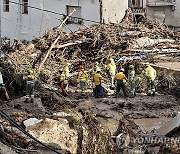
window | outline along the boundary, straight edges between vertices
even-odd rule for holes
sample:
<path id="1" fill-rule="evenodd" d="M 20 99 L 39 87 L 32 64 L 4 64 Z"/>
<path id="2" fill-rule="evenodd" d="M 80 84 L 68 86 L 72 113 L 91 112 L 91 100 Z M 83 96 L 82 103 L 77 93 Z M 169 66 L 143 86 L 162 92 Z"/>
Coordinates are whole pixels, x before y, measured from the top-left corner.
<path id="1" fill-rule="evenodd" d="M 22 14 L 28 14 L 28 0 L 22 0 Z"/>
<path id="2" fill-rule="evenodd" d="M 9 0 L 3 0 L 3 11 L 5 12 L 9 12 Z"/>
<path id="3" fill-rule="evenodd" d="M 71 16 L 71 18 L 70 16 L 67 22 L 67 24 L 73 23 L 76 24 L 82 24 L 83 20 L 82 22 L 81 15 L 81 7 L 79 6 L 71 6 L 67 5 L 67 15 L 69 15 L 74 9 L 75 11 Z"/>

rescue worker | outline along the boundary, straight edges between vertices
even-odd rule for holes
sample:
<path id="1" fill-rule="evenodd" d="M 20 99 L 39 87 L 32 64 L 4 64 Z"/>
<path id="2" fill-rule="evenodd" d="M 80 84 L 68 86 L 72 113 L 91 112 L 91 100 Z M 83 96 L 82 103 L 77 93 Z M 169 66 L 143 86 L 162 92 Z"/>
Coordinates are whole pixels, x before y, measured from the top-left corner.
<path id="1" fill-rule="evenodd" d="M 135 74 L 134 65 L 131 65 L 129 66 L 128 79 L 130 83 L 130 97 L 135 97 L 136 84 L 135 83 Z"/>
<path id="2" fill-rule="evenodd" d="M 9 99 L 9 95 L 6 89 L 5 85 L 3 81 L 2 73 L 0 71 L 0 90 L 3 94 L 3 98 L 5 95 L 5 100 L 8 101 L 9 101 L 10 97 Z M 0 67 L 0 69 L 1 69 L 1 68 Z"/>
<path id="3" fill-rule="evenodd" d="M 71 63 L 67 62 L 65 65 L 64 70 L 63 70 L 67 81 L 68 79 L 69 81 L 70 75 L 70 69 Z M 67 82 L 66 89 L 68 89 L 68 85 L 69 86 Z"/>
<path id="4" fill-rule="evenodd" d="M 125 79 L 128 83 L 128 80 L 124 73 L 124 69 L 123 68 L 119 70 L 121 71 L 115 75 L 114 80 L 116 80 L 116 97 L 118 98 L 120 95 L 120 89 L 122 89 L 124 96 L 126 96 L 127 98 L 128 94 L 127 96 L 125 81 L 124 81 Z"/>
<path id="5" fill-rule="evenodd" d="M 66 75 L 63 70 L 58 71 L 60 72 L 60 87 L 62 91 L 63 96 L 67 96 L 68 94 L 66 90 L 67 85 L 68 83 L 68 79 L 67 81 Z"/>
<path id="6" fill-rule="evenodd" d="M 95 73 L 96 75 L 97 70 L 101 71 L 100 66 L 99 68 L 99 64 L 97 61 L 95 63 L 94 61 L 94 65 L 92 69 L 91 68 L 90 73 L 94 78 Z"/>
<path id="7" fill-rule="evenodd" d="M 68 62 L 65 64 L 64 71 L 64 72 L 67 78 L 71 77 L 70 76 L 70 72 L 69 68 L 71 65 L 72 64 Z"/>
<path id="8" fill-rule="evenodd" d="M 33 70 L 28 70 L 28 75 L 25 77 L 26 81 L 26 101 L 29 102 L 31 101 L 32 103 L 34 100 L 34 90 L 35 82 L 35 78 Z"/>
<path id="9" fill-rule="evenodd" d="M 95 89 L 94 94 L 95 98 L 100 98 L 104 96 L 104 90 L 101 84 L 101 81 L 105 79 L 101 76 L 100 71 L 99 67 L 96 71 L 96 72 L 94 76 Z"/>
<path id="10" fill-rule="evenodd" d="M 77 80 L 79 84 L 80 82 L 80 87 L 82 95 L 83 94 L 85 94 L 85 86 L 88 79 L 88 76 L 86 72 L 85 71 L 83 66 L 80 66 L 80 70 L 78 74 L 78 79 Z"/>
<path id="11" fill-rule="evenodd" d="M 108 65 L 108 70 L 110 75 L 111 81 L 111 88 L 115 87 L 114 86 L 114 78 L 116 71 L 116 66 L 115 62 L 113 58 L 110 58 L 109 61 L 110 61 Z"/>
<path id="12" fill-rule="evenodd" d="M 155 87 L 156 89 L 155 84 L 156 75 L 157 75 L 156 71 L 149 63 L 145 63 L 146 69 L 145 70 L 145 74 L 147 78 L 147 86 L 148 92 L 147 90 L 147 95 L 155 95 Z"/>

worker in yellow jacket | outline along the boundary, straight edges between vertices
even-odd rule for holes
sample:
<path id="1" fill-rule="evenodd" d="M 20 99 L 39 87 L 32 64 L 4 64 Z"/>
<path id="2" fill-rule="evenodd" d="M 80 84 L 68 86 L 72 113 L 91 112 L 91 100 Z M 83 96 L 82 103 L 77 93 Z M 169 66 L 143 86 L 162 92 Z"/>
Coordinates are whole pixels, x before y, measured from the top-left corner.
<path id="1" fill-rule="evenodd" d="M 62 91 L 63 96 L 67 96 L 68 94 L 66 90 L 68 82 L 68 80 L 66 76 L 66 75 L 63 70 L 58 71 L 60 72 L 60 87 Z"/>
<path id="2" fill-rule="evenodd" d="M 33 70 L 28 70 L 28 75 L 25 77 L 23 78 L 26 79 L 26 101 L 29 102 L 29 101 L 33 102 L 34 100 L 34 94 L 35 80 L 35 76 Z"/>
<path id="3" fill-rule="evenodd" d="M 128 81 L 128 80 L 124 73 L 124 69 L 123 68 L 119 70 L 121 71 L 115 75 L 114 80 L 116 80 L 116 97 L 118 98 L 120 95 L 120 90 L 122 89 L 124 96 L 128 97 L 126 96 L 129 96 L 127 94 L 125 81 L 129 82 Z"/>
<path id="4" fill-rule="evenodd" d="M 84 94 L 85 94 L 85 89 L 86 83 L 88 79 L 88 76 L 86 72 L 85 71 L 83 66 L 80 66 L 80 70 L 78 74 L 78 79 L 77 80 L 79 84 L 80 82 L 81 93 Z"/>
<path id="5" fill-rule="evenodd" d="M 100 98 L 104 96 L 104 90 L 101 84 L 101 81 L 105 79 L 101 76 L 100 71 L 100 69 L 97 69 L 93 79 L 95 84 L 95 89 L 94 94 L 95 98 Z"/>
<path id="6" fill-rule="evenodd" d="M 132 99 L 135 95 L 136 88 L 135 77 L 135 72 L 134 65 L 129 65 L 128 78 L 128 79 L 130 83 L 130 97 L 132 97 Z"/>
<path id="7" fill-rule="evenodd" d="M 116 73 L 116 66 L 115 62 L 113 58 L 111 58 L 109 59 L 108 70 L 110 75 L 111 81 L 111 86 L 113 89 L 114 85 L 114 77 Z"/>
<path id="8" fill-rule="evenodd" d="M 157 74 L 156 70 L 148 63 L 147 64 L 146 62 L 145 67 L 146 65 L 145 74 L 147 78 L 147 90 L 148 88 L 147 94 L 150 95 L 155 95 L 155 89 L 156 89 L 155 85 L 155 81 Z"/>
<path id="9" fill-rule="evenodd" d="M 70 76 L 70 69 L 71 63 L 67 62 L 65 65 L 64 70 L 64 72 L 67 78 L 71 77 Z"/>
<path id="10" fill-rule="evenodd" d="M 69 80 L 70 76 L 70 69 L 71 63 L 67 62 L 64 67 L 63 72 L 65 75 L 67 80 Z M 66 86 L 66 89 L 68 89 L 69 85 L 69 81 Z"/>
<path id="11" fill-rule="evenodd" d="M 99 66 L 99 64 L 96 60 L 96 62 L 94 62 L 94 65 L 92 69 L 90 69 L 90 73 L 93 77 L 96 73 L 98 69 L 99 70 L 101 71 L 101 70 Z"/>

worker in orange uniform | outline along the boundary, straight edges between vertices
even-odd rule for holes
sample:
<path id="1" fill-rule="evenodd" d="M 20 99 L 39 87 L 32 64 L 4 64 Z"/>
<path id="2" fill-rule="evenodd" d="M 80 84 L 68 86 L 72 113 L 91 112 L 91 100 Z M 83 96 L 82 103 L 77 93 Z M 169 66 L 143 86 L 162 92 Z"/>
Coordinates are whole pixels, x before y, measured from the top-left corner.
<path id="1" fill-rule="evenodd" d="M 108 65 L 108 70 L 110 75 L 111 81 L 111 88 L 115 87 L 114 86 L 114 78 L 116 71 L 116 66 L 115 62 L 113 58 L 110 58 L 109 61 L 110 61 Z"/>
<path id="2" fill-rule="evenodd" d="M 62 91 L 63 96 L 67 96 L 68 94 L 66 90 L 67 85 L 68 83 L 68 79 L 67 81 L 66 75 L 63 70 L 58 71 L 60 72 L 60 87 Z"/>
<path id="3" fill-rule="evenodd" d="M 120 89 L 122 89 L 124 96 L 126 96 L 127 98 L 128 94 L 127 96 L 125 81 L 129 82 L 128 81 L 128 80 L 124 73 L 124 69 L 120 69 L 120 72 L 115 75 L 114 80 L 116 80 L 116 97 L 118 98 L 120 95 Z"/>
<path id="4" fill-rule="evenodd" d="M 155 95 L 155 89 L 156 89 L 155 85 L 155 81 L 157 74 L 156 70 L 148 63 L 145 63 L 146 68 L 145 71 L 146 74 L 145 74 L 147 78 L 147 89 L 148 87 L 147 95 Z"/>
<path id="5" fill-rule="evenodd" d="M 104 96 L 104 90 L 101 84 L 102 80 L 103 80 L 105 79 L 101 76 L 100 72 L 100 69 L 97 69 L 95 74 L 94 77 L 95 89 L 94 94 L 95 98 L 100 98 Z"/>
<path id="6" fill-rule="evenodd" d="M 80 66 L 80 70 L 78 74 L 78 77 L 77 82 L 80 83 L 80 87 L 82 95 L 83 94 L 85 94 L 85 89 L 86 83 L 88 79 L 88 76 L 86 72 L 85 71 L 83 66 Z"/>

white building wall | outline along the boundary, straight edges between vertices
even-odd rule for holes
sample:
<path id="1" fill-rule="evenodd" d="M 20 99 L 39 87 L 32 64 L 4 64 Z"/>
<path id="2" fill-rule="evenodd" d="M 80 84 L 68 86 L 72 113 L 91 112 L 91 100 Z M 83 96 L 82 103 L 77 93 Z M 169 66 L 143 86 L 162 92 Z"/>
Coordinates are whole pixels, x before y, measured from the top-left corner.
<path id="1" fill-rule="evenodd" d="M 102 0 L 102 20 L 106 23 L 117 23 L 121 21 L 125 14 L 125 12 L 128 8 L 128 0 Z"/>
<path id="2" fill-rule="evenodd" d="M 64 17 L 63 16 L 50 13 L 30 8 L 29 9 L 29 13 L 27 14 L 21 14 L 21 6 L 19 5 L 10 3 L 10 12 L 3 12 L 3 5 L 1 5 L 1 37 L 7 37 L 13 39 L 15 38 L 22 39 L 30 40 L 36 37 L 43 35 L 44 31 L 50 28 L 55 27 L 61 23 L 58 19 L 62 19 Z M 29 0 L 29 5 L 35 7 L 39 8 L 53 11 L 58 13 L 67 14 L 66 5 L 82 6 L 81 7 L 81 16 L 82 18 L 91 20 L 99 22 L 100 20 L 100 7 L 99 0 L 46 0 Z M 64 31 L 69 32 L 69 29 L 73 31 L 78 29 L 79 28 L 83 28 L 84 26 L 77 24 L 68 25 L 68 29 L 64 27 Z M 94 24 L 93 22 L 85 21 L 84 20 L 84 24 L 87 26 Z M 16 0 L 12 0 L 10 1 L 19 2 Z M 1 0 L 1 4 L 3 4 L 3 0 Z"/>
<path id="3" fill-rule="evenodd" d="M 146 15 L 151 17 L 152 18 L 156 18 L 162 22 L 163 22 L 168 25 L 174 24 L 173 23 L 173 22 L 175 11 L 173 11 L 171 10 L 171 6 L 165 6 L 151 7 L 153 6 L 149 7 L 148 5 L 147 10 L 147 11 Z"/>
<path id="4" fill-rule="evenodd" d="M 176 6 L 174 11 L 172 7 L 174 6 L 159 6 L 153 7 L 147 6 L 147 16 L 149 16 L 153 18 L 155 18 L 155 14 L 158 14 L 155 12 L 159 12 L 159 14 L 164 14 L 165 18 L 165 24 L 167 24 L 169 26 L 173 26 L 177 29 L 179 30 L 180 30 L 180 28 L 179 29 L 177 28 L 180 27 L 180 18 L 179 14 L 180 16 L 180 0 L 176 0 Z M 156 0 L 147 0 L 150 2 L 154 2 Z M 163 17 L 163 15 L 158 15 L 162 17 L 158 17 L 161 18 L 160 21 Z"/>
<path id="5" fill-rule="evenodd" d="M 176 0 L 176 7 L 174 13 L 173 22 L 172 22 L 174 26 L 179 27 L 178 29 L 180 32 L 180 0 Z"/>

